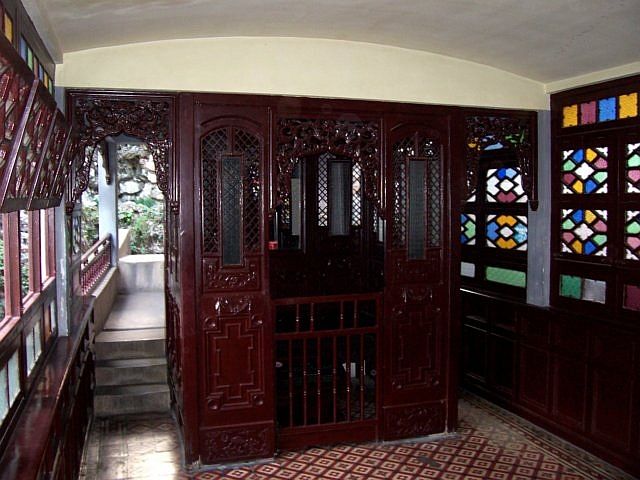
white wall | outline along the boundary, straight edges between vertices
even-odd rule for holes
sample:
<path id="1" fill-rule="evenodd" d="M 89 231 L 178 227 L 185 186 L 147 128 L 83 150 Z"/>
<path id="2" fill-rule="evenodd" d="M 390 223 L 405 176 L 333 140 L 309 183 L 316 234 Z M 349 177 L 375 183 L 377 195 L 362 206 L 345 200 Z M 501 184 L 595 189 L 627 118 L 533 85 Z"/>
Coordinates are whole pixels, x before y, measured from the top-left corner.
<path id="1" fill-rule="evenodd" d="M 255 93 L 398 101 L 406 102 L 533 109 L 548 109 L 548 99 L 543 84 L 484 65 L 419 51 L 373 44 L 319 39 L 261 37 L 234 37 L 164 41 L 124 45 L 67 53 L 56 71 L 56 82 L 59 86 L 72 87 Z"/>

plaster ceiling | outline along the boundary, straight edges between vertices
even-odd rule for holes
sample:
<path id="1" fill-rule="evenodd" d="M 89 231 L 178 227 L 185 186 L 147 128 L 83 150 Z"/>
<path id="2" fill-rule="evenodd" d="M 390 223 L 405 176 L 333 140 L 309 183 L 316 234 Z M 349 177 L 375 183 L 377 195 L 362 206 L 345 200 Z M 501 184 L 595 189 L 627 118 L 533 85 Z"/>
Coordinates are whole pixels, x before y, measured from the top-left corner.
<path id="1" fill-rule="evenodd" d="M 368 42 L 421 50 L 485 64 L 545 83 L 631 63 L 640 60 L 640 0 L 168 0 L 24 0 L 28 9 L 36 9 L 56 45 L 65 53 L 98 47 L 159 40 L 211 37 L 253 36 L 309 37 Z"/>

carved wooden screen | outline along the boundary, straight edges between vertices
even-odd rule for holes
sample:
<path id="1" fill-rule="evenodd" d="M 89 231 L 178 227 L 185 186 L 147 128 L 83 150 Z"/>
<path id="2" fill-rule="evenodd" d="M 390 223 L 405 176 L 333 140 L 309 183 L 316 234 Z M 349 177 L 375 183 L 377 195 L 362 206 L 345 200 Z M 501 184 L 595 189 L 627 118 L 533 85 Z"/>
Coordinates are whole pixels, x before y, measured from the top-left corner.
<path id="1" fill-rule="evenodd" d="M 272 405 L 271 332 L 266 332 L 265 322 L 268 315 L 264 292 L 264 210 L 264 167 L 265 135 L 260 126 L 236 117 L 210 121 L 205 107 L 195 113 L 201 116 L 198 150 L 202 197 L 201 264 L 200 328 L 202 332 L 199 357 L 202 370 L 199 374 L 200 456 L 203 462 L 211 463 L 272 455 L 274 446 L 274 433 Z"/>
<path id="2" fill-rule="evenodd" d="M 386 265 L 385 314 L 385 339 L 384 438 L 390 439 L 430 434 L 444 431 L 447 418 L 447 380 L 449 277 L 449 221 L 446 215 L 448 203 L 444 182 L 447 156 L 446 147 L 448 137 L 446 127 L 436 123 L 432 126 L 409 126 L 392 129 L 387 141 L 387 195 L 390 211 Z"/>

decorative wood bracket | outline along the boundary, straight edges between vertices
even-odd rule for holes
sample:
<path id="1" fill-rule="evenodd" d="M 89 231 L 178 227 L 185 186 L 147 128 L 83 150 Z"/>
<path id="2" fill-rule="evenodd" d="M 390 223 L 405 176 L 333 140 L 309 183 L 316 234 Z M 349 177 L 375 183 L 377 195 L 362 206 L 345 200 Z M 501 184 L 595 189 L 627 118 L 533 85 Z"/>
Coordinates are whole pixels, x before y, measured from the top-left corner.
<path id="1" fill-rule="evenodd" d="M 79 145 L 76 159 L 70 198 L 71 203 L 77 202 L 89 183 L 90 166 L 96 146 L 108 136 L 116 136 L 124 134 L 138 138 L 146 143 L 153 156 L 156 172 L 158 187 L 168 200 L 176 200 L 170 199 L 169 184 L 169 158 L 172 146 L 171 129 L 173 118 L 173 104 L 171 99 L 111 98 L 84 96 L 73 97 L 72 112 L 73 130 Z"/>
<path id="2" fill-rule="evenodd" d="M 488 147 L 499 143 L 514 150 L 522 178 L 523 188 L 529 201 L 530 208 L 535 211 L 538 207 L 537 188 L 537 162 L 535 156 L 535 150 L 532 144 L 532 137 L 535 131 L 533 118 L 511 117 L 475 116 L 468 116 L 466 120 L 466 181 L 462 199 L 464 203 L 476 191 L 477 187 L 480 158 L 483 151 Z"/>
<path id="3" fill-rule="evenodd" d="M 380 150 L 380 128 L 378 123 L 373 121 L 355 121 L 315 119 L 280 118 L 277 124 L 276 193 L 275 206 L 287 204 L 290 196 L 291 176 L 295 166 L 302 157 L 327 152 L 337 155 L 348 157 L 361 166 L 364 180 L 364 194 L 373 204 L 379 216 L 384 217 L 384 213 L 380 190 L 381 167 Z"/>

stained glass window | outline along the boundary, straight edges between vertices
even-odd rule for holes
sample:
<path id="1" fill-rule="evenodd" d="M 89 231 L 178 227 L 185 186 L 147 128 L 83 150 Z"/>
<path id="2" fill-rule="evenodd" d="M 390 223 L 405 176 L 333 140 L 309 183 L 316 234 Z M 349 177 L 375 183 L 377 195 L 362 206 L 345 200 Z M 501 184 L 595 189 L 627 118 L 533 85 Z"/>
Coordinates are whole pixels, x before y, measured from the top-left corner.
<path id="1" fill-rule="evenodd" d="M 461 275 L 463 276 L 472 278 L 475 277 L 475 264 L 468 262 L 461 262 Z"/>
<path id="2" fill-rule="evenodd" d="M 581 116 L 581 120 L 580 122 L 582 125 L 596 123 L 596 104 L 595 100 L 590 102 L 582 103 L 580 107 Z"/>
<path id="3" fill-rule="evenodd" d="M 599 303 L 605 303 L 606 297 L 606 282 L 600 280 L 596 280 L 573 275 L 560 275 L 560 294 L 562 297 Z"/>
<path id="4" fill-rule="evenodd" d="M 510 167 L 504 167 L 500 168 L 491 168 L 487 170 L 486 196 L 487 202 L 510 203 L 526 203 L 527 199 L 526 195 L 522 186 L 522 181 L 520 173 L 514 168 Z"/>
<path id="5" fill-rule="evenodd" d="M 5 12 L 4 15 L 4 32 L 5 36 L 9 41 L 13 43 L 13 21 L 9 15 Z"/>
<path id="6" fill-rule="evenodd" d="M 563 209 L 561 222 L 562 230 L 562 251 L 570 253 L 585 255 L 606 256 L 607 252 L 607 211 L 603 210 L 573 209 Z"/>
<path id="7" fill-rule="evenodd" d="M 624 293 L 623 308 L 636 311 L 640 311 L 640 286 L 628 284 L 624 286 Z"/>
<path id="8" fill-rule="evenodd" d="M 625 173 L 626 181 L 626 193 L 640 193 L 640 143 L 626 144 L 626 175 Z"/>
<path id="9" fill-rule="evenodd" d="M 463 213 L 461 216 L 461 245 L 476 245 L 476 215 Z"/>
<path id="10" fill-rule="evenodd" d="M 616 118 L 616 97 L 609 97 L 598 101 L 598 121 L 601 122 L 615 120 Z"/>
<path id="11" fill-rule="evenodd" d="M 578 105 L 571 105 L 563 107 L 563 117 L 562 126 L 567 127 L 578 126 Z"/>
<path id="12" fill-rule="evenodd" d="M 522 216 L 501 214 L 503 215 L 488 215 L 486 222 L 486 234 L 487 246 L 495 248 L 499 248 L 507 250 L 527 250 L 527 216 Z"/>
<path id="13" fill-rule="evenodd" d="M 608 147 L 600 147 L 598 148 L 592 148 L 569 150 L 563 151 L 562 177 L 562 193 L 567 194 L 582 194 L 603 193 L 607 193 L 607 187 Z"/>
<path id="14" fill-rule="evenodd" d="M 619 95 L 619 117 L 620 119 L 636 117 L 638 114 L 638 93 L 632 93 L 627 95 Z"/>
<path id="15" fill-rule="evenodd" d="M 511 269 L 489 266 L 486 269 L 486 279 L 489 281 L 522 288 L 526 287 L 526 273 L 521 271 Z"/>
<path id="16" fill-rule="evenodd" d="M 640 260 L 640 210 L 626 210 L 625 227 L 625 258 L 631 260 Z"/>

